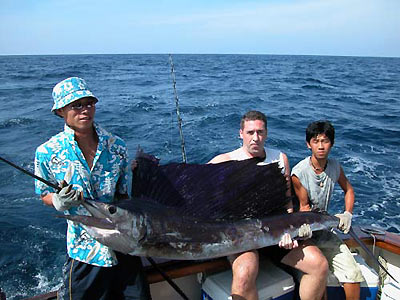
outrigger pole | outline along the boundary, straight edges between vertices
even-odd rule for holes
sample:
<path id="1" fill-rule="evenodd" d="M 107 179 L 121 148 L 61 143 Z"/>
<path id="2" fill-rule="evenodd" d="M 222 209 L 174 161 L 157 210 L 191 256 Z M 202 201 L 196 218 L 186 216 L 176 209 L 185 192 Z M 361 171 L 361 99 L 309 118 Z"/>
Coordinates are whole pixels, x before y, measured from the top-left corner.
<path id="1" fill-rule="evenodd" d="M 187 163 L 187 161 L 185 149 L 185 145 L 183 133 L 182 128 L 182 120 L 180 114 L 179 105 L 179 101 L 176 89 L 176 79 L 175 75 L 174 66 L 171 53 L 170 55 L 169 53 L 169 59 L 171 67 L 171 74 L 173 82 L 173 87 L 175 100 L 177 117 L 178 121 L 178 125 L 180 134 L 181 141 L 182 159 L 184 163 Z"/>

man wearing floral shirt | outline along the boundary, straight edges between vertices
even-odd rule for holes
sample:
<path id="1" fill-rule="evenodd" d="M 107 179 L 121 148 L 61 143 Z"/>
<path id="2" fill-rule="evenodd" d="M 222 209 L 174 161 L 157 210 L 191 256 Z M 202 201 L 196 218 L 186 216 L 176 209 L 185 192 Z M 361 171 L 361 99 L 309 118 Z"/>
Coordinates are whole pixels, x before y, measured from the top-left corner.
<path id="1" fill-rule="evenodd" d="M 35 180 L 35 190 L 45 204 L 52 206 L 66 214 L 89 214 L 81 204 L 84 198 L 109 203 L 127 198 L 128 160 L 127 148 L 124 141 L 120 138 L 111 134 L 94 122 L 95 104 L 99 101 L 91 92 L 82 78 L 72 77 L 59 82 L 53 89 L 54 104 L 52 110 L 57 115 L 64 118 L 65 124 L 64 131 L 59 133 L 37 148 L 35 158 L 35 174 L 59 185 L 61 190 L 57 191 L 39 181 Z M 96 241 L 78 224 L 68 221 L 67 240 L 67 248 L 68 258 L 63 270 L 63 283 L 57 296 L 62 299 L 150 299 L 149 287 L 144 277 L 140 258 L 118 253 Z"/>

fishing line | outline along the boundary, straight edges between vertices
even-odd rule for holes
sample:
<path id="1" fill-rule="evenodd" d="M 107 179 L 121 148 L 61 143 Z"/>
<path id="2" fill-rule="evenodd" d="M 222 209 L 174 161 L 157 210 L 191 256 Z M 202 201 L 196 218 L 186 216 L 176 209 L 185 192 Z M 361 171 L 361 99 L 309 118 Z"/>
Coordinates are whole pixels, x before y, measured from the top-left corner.
<path id="1" fill-rule="evenodd" d="M 176 89 L 176 79 L 175 75 L 174 66 L 171 53 L 170 55 L 169 53 L 169 60 L 171 68 L 171 74 L 173 83 L 173 87 L 175 100 L 177 117 L 178 121 L 179 133 L 180 133 L 181 143 L 182 159 L 184 163 L 187 163 L 184 138 L 182 128 L 182 120 L 180 115 L 179 104 L 179 100 Z"/>

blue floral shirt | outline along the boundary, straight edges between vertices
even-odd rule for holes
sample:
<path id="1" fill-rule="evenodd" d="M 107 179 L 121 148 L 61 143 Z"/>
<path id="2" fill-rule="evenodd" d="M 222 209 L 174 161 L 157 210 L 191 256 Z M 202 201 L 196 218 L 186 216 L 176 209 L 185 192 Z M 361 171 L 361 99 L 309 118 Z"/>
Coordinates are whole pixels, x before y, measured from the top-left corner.
<path id="1" fill-rule="evenodd" d="M 48 141 L 38 147 L 35 156 L 35 174 L 49 181 L 59 184 L 64 180 L 73 185 L 75 189 L 83 191 L 84 197 L 107 203 L 113 202 L 115 193 L 127 194 L 128 170 L 128 156 L 126 144 L 122 139 L 109 133 L 95 123 L 94 125 L 99 139 L 97 149 L 91 170 L 88 165 L 83 154 L 74 138 L 74 130 L 65 125 L 64 131 L 54 136 Z M 79 261 L 98 266 L 109 267 L 117 264 L 115 253 L 108 247 L 99 243 L 90 236 L 80 225 L 68 221 L 67 238 L 67 252 L 70 257 Z M 53 193 L 54 189 L 35 179 L 35 193 L 40 194 L 46 191 Z M 68 209 L 64 214 L 90 215 L 83 206 Z"/>

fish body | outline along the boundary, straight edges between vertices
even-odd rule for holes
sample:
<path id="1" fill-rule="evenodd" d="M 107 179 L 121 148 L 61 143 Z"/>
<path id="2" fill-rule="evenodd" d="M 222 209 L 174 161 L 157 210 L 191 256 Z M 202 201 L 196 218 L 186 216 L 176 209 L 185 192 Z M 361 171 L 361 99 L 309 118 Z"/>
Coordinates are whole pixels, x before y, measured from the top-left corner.
<path id="1" fill-rule="evenodd" d="M 288 233 L 293 238 L 297 238 L 300 226 L 306 223 L 310 225 L 313 231 L 328 229 L 338 226 L 338 219 L 325 213 L 311 212 L 300 212 L 289 214 L 281 214 L 266 216 L 262 218 L 253 218 L 237 220 L 212 220 L 195 218 L 190 216 L 179 215 L 173 208 L 162 207 L 158 204 L 144 208 L 131 200 L 127 200 L 116 205 L 112 205 L 93 201 L 86 201 L 84 205 L 93 216 L 66 215 L 62 217 L 81 224 L 90 235 L 101 243 L 117 251 L 127 254 L 138 256 L 148 256 L 179 260 L 194 260 L 215 258 L 278 244 L 283 234 Z"/>

